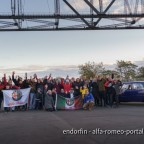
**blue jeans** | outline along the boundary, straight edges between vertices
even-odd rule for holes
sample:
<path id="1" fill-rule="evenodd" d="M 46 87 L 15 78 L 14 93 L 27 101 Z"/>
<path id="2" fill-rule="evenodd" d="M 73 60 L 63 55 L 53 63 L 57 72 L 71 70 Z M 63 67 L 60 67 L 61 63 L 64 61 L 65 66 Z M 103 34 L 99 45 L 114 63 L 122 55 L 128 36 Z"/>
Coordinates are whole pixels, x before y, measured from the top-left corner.
<path id="1" fill-rule="evenodd" d="M 34 109 L 35 107 L 35 93 L 30 93 L 30 104 L 29 109 Z"/>
<path id="2" fill-rule="evenodd" d="M 10 110 L 14 111 L 15 110 L 15 106 L 10 108 L 12 109 Z"/>

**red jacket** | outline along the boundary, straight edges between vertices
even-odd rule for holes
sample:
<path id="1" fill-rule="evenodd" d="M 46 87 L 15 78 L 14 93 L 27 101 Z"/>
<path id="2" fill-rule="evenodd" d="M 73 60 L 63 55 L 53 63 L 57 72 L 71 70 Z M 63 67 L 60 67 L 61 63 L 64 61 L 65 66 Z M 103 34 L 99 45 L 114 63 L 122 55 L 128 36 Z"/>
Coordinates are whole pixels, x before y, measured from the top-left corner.
<path id="1" fill-rule="evenodd" d="M 62 79 L 61 83 L 64 88 L 64 90 L 66 93 L 70 92 L 71 86 L 72 88 L 72 84 L 70 83 L 65 83 L 63 79 Z"/>
<path id="2" fill-rule="evenodd" d="M 5 87 L 7 83 L 6 77 L 4 76 L 3 78 L 4 80 L 2 85 Z"/>
<path id="3" fill-rule="evenodd" d="M 111 81 L 107 80 L 104 85 L 107 89 L 108 86 Z"/>
<path id="4" fill-rule="evenodd" d="M 18 86 L 14 85 L 10 85 L 10 89 L 20 89 Z"/>
<path id="5" fill-rule="evenodd" d="M 0 84 L 0 90 L 4 89 L 6 87 L 2 84 Z"/>
<path id="6" fill-rule="evenodd" d="M 0 90 L 4 89 L 7 83 L 6 78 L 4 75 L 3 80 L 3 81 L 0 85 Z"/>

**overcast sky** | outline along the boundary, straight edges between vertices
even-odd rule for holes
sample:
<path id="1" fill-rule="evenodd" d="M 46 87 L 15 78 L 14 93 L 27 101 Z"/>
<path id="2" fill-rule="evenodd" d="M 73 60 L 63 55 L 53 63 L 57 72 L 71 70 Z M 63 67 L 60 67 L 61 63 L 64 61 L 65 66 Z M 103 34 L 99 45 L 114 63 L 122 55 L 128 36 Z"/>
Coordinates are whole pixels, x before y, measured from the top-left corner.
<path id="1" fill-rule="evenodd" d="M 78 65 L 84 63 L 88 61 L 103 62 L 106 64 L 112 64 L 116 62 L 116 60 L 129 60 L 134 61 L 143 60 L 144 56 L 144 47 L 143 49 L 144 42 L 143 40 L 144 34 L 143 30 L 135 30 L 133 31 L 91 31 L 57 32 L 17 32 L 7 33 L 9 32 L 0 33 L 0 41 L 1 55 L 0 57 L 1 61 L 0 66 L 10 66 L 29 65 L 33 64 L 34 65 L 51 65 L 49 66 L 58 65 Z"/>
<path id="2" fill-rule="evenodd" d="M 71 65 L 77 65 L 82 64 L 89 61 L 102 62 L 105 64 L 112 64 L 116 63 L 116 60 L 122 60 L 139 61 L 144 60 L 144 30 L 125 30 L 121 31 L 83 31 L 51 32 L 0 32 L 0 68 L 23 67 L 30 65 L 35 65 L 39 66 L 44 65 L 48 66 Z"/>

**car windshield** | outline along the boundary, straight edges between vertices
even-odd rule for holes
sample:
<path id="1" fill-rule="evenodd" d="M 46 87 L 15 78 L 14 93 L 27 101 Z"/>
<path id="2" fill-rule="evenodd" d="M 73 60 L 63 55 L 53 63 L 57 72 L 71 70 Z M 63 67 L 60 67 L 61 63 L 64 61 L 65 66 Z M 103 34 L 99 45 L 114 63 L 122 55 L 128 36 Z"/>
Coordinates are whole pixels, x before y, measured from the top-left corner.
<path id="1" fill-rule="evenodd" d="M 142 83 L 133 83 L 133 89 L 144 89 L 144 84 Z"/>
<path id="2" fill-rule="evenodd" d="M 123 91 L 130 89 L 144 89 L 144 83 L 124 83 L 121 89 Z"/>
<path id="3" fill-rule="evenodd" d="M 128 88 L 130 84 L 123 84 L 122 88 L 120 89 L 124 90 L 128 89 Z"/>

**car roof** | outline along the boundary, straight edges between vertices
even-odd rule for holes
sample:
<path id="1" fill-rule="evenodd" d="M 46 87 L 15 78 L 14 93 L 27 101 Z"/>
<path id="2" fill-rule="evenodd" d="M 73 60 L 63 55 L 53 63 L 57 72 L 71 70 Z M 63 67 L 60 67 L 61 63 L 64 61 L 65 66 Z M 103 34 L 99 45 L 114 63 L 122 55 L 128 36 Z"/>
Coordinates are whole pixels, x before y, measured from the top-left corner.
<path id="1" fill-rule="evenodd" d="M 138 83 L 144 83 L 144 81 L 131 81 L 129 82 L 123 82 L 123 84 L 127 84 Z"/>

